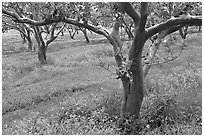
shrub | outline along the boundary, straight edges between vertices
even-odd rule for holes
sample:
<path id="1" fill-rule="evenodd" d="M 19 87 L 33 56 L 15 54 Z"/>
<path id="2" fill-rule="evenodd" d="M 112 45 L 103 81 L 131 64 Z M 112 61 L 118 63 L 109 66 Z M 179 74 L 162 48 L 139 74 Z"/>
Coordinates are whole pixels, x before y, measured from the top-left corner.
<path id="1" fill-rule="evenodd" d="M 142 106 L 143 111 L 141 111 L 142 115 L 141 116 L 143 121 L 146 126 L 140 133 L 143 134 L 191 134 L 184 125 L 191 125 L 197 128 L 193 131 L 197 134 L 201 133 L 201 124 L 202 119 L 201 117 L 202 113 L 201 98 L 201 80 L 195 72 L 194 68 L 189 68 L 183 69 L 182 67 L 178 69 L 177 67 L 172 69 L 167 69 L 167 73 L 163 72 L 163 73 L 154 74 L 154 77 L 148 76 L 148 84 L 147 88 L 148 92 L 146 97 L 143 102 L 143 108 Z M 149 130 L 146 133 L 145 130 Z M 181 131 L 180 128 L 183 128 Z"/>
<path id="2" fill-rule="evenodd" d="M 162 126 L 168 125 L 172 125 L 180 121 L 181 116 L 180 111 L 180 109 L 178 103 L 170 96 L 164 97 L 166 96 L 159 96 L 155 97 L 152 104 L 150 104 L 150 108 L 145 112 L 145 118 L 147 121 L 148 126 L 151 128 L 156 128 Z"/>

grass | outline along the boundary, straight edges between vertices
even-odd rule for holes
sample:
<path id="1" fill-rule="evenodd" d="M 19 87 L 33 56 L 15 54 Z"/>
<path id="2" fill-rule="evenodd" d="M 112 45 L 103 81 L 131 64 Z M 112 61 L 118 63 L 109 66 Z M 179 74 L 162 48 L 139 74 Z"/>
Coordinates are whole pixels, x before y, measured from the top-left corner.
<path id="1" fill-rule="evenodd" d="M 201 34 L 194 34 L 188 37 L 187 42 L 187 46 L 181 56 L 173 62 L 159 66 L 154 66 L 145 80 L 145 86 L 146 94 L 143 102 L 139 121 L 129 116 L 123 127 L 119 126 L 119 120 L 122 86 L 121 82 L 115 79 L 116 76 L 101 67 L 101 61 L 105 62 L 104 66 L 108 66 L 113 73 L 115 70 L 115 65 L 111 45 L 97 35 L 90 35 L 91 43 L 87 45 L 82 35 L 77 35 L 75 40 L 67 39 L 67 35 L 59 37 L 56 42 L 52 43 L 48 48 L 48 64 L 40 68 L 38 65 L 36 53 L 30 53 L 21 51 L 15 52 L 18 49 L 26 46 L 21 44 L 19 36 L 14 31 L 7 34 L 3 34 L 2 43 L 3 47 L 2 74 L 3 78 L 2 89 L 2 132 L 4 135 L 19 134 L 28 134 L 33 135 L 44 134 L 53 134 L 57 135 L 68 134 L 96 135 L 119 134 L 140 134 L 144 135 L 161 134 L 184 135 L 202 134 L 202 95 L 202 88 L 201 63 L 202 59 L 201 46 Z M 125 40 L 124 45 L 125 46 L 124 53 L 127 54 L 127 48 L 131 43 Z M 95 38 L 100 38 L 99 42 Z"/>

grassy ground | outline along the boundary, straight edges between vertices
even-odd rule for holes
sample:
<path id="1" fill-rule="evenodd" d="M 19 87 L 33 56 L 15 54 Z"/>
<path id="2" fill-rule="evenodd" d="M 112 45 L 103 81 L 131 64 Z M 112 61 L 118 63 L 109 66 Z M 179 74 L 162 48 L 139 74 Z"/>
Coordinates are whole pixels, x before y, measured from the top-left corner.
<path id="1" fill-rule="evenodd" d="M 111 45 L 99 35 L 90 35 L 91 43 L 87 44 L 82 36 L 78 35 L 75 40 L 70 40 L 67 35 L 60 37 L 48 47 L 48 65 L 42 67 L 38 67 L 37 57 L 36 53 L 23 52 L 25 48 L 16 32 L 13 31 L 2 35 L 2 49 L 3 53 L 2 70 L 2 130 L 3 134 L 201 134 L 202 132 L 201 101 L 202 103 L 201 66 L 202 54 L 201 50 L 202 38 L 201 34 L 194 34 L 188 37 L 187 42 L 187 46 L 184 52 L 178 59 L 171 63 L 153 67 L 151 71 L 145 80 L 146 90 L 147 93 L 144 99 L 141 112 L 141 117 L 139 121 L 135 121 L 130 118 L 122 128 L 118 126 L 119 114 L 121 99 L 122 86 L 120 81 L 115 79 L 115 65 Z M 111 72 L 104 69 L 100 66 L 109 66 Z M 131 43 L 127 40 L 124 44 L 126 48 Z"/>

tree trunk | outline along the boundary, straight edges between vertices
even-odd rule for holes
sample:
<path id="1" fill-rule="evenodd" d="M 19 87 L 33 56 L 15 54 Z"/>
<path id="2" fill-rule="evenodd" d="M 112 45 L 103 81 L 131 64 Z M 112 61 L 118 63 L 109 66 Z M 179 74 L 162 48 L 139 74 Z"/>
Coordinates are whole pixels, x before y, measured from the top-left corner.
<path id="1" fill-rule="evenodd" d="M 82 29 L 82 31 L 86 40 L 87 43 L 91 42 L 90 41 L 87 34 L 87 30 L 86 29 Z"/>
<path id="2" fill-rule="evenodd" d="M 26 43 L 26 39 L 23 33 L 21 31 L 20 33 L 20 37 L 21 37 L 23 41 L 22 42 L 24 45 Z"/>
<path id="3" fill-rule="evenodd" d="M 124 9 L 130 8 L 130 11 L 128 11 L 129 15 L 133 17 L 135 28 L 134 37 L 131 48 L 130 47 L 129 54 L 130 66 L 128 71 L 130 72 L 131 79 L 129 87 L 129 92 L 127 93 L 126 104 L 126 109 L 124 114 L 130 114 L 130 116 L 135 116 L 133 117 L 138 118 L 144 95 L 144 88 L 142 62 L 142 53 L 145 41 L 145 27 L 147 16 L 147 3 L 141 3 L 141 17 L 140 19 L 138 14 L 138 16 L 132 16 L 133 14 L 136 15 L 136 14 L 132 8 L 126 3 L 124 3 Z"/>
<path id="4" fill-rule="evenodd" d="M 69 30 L 68 31 L 71 39 L 74 39 L 74 37 L 77 32 L 77 30 L 71 30 L 73 31 Z"/>
<path id="5" fill-rule="evenodd" d="M 46 56 L 46 51 L 47 49 L 46 45 L 42 44 L 43 45 L 38 46 L 38 58 L 40 62 L 41 65 L 43 65 L 47 63 Z"/>
<path id="6" fill-rule="evenodd" d="M 201 26 L 198 26 L 199 30 L 198 28 L 199 32 L 201 32 Z"/>
<path id="7" fill-rule="evenodd" d="M 134 116 L 138 117 L 142 103 L 143 99 L 143 93 L 144 91 L 143 86 L 144 88 L 143 79 L 143 72 L 141 60 L 141 54 L 139 57 L 134 59 L 132 64 L 134 68 L 132 68 L 132 70 L 133 80 L 131 81 L 129 94 L 127 94 L 126 111 L 126 113 L 130 113 L 132 115 L 136 115 Z"/>
<path id="8" fill-rule="evenodd" d="M 40 34 L 39 27 L 35 26 L 34 29 L 35 34 L 34 32 L 34 34 L 37 42 L 38 44 L 38 52 L 37 50 L 38 54 L 38 59 L 40 63 L 40 65 L 43 65 L 47 63 L 46 56 L 47 45 L 43 40 L 41 33 L 42 34 L 41 32 Z"/>
<path id="9" fill-rule="evenodd" d="M 64 30 L 61 31 L 61 36 L 64 36 Z"/>
<path id="10" fill-rule="evenodd" d="M 31 40 L 28 40 L 28 51 L 32 51 L 32 48 L 33 44 Z"/>
<path id="11" fill-rule="evenodd" d="M 29 30 L 27 34 L 28 34 L 27 40 L 28 42 L 28 50 L 31 51 L 32 51 L 32 48 L 33 44 L 31 38 Z"/>

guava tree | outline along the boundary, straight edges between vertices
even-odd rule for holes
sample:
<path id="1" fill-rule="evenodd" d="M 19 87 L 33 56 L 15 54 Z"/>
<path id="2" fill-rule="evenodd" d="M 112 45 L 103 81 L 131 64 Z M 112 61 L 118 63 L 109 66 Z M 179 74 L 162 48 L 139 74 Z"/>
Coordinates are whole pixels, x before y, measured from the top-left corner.
<path id="1" fill-rule="evenodd" d="M 26 43 L 28 44 L 28 50 L 31 51 L 33 46 L 33 43 L 31 38 L 33 31 L 28 24 L 22 23 L 18 23 L 14 22 L 9 18 L 3 16 L 2 19 L 2 31 L 3 33 L 13 29 L 18 31 L 19 32 L 21 37 L 23 41 L 23 44 Z"/>
<path id="2" fill-rule="evenodd" d="M 155 35 L 159 35 L 155 42 L 155 47 L 160 44 L 160 43 L 164 37 L 180 29 L 185 26 L 202 25 L 202 16 L 195 16 L 187 14 L 188 15 L 184 14 L 177 17 L 172 16 L 167 18 L 163 16 L 157 17 L 158 21 L 154 21 L 154 18 L 151 18 L 155 24 L 150 25 L 146 28 L 150 16 L 154 16 L 153 11 L 150 11 L 152 3 L 148 3 L 144 2 L 140 3 L 133 3 L 123 2 L 121 3 L 116 3 L 116 9 L 120 12 L 124 12 L 133 20 L 134 28 L 134 36 L 131 47 L 129 50 L 129 56 L 127 60 L 123 55 L 122 46 L 123 44 L 119 36 L 119 29 L 121 24 L 121 20 L 120 15 L 116 17 L 113 24 L 113 29 L 110 31 L 99 24 L 95 24 L 91 21 L 76 20 L 76 19 L 70 17 L 69 13 L 65 11 L 69 9 L 64 8 L 59 11 L 58 16 L 52 16 L 52 13 L 49 18 L 38 20 L 29 18 L 24 16 L 20 16 L 14 12 L 2 8 L 2 12 L 8 16 L 14 19 L 15 22 L 21 23 L 25 23 L 30 24 L 34 26 L 42 26 L 46 25 L 60 22 L 64 22 L 70 24 L 80 27 L 88 29 L 98 34 L 105 36 L 113 47 L 115 60 L 118 68 L 117 71 L 118 79 L 121 79 L 123 86 L 123 94 L 121 108 L 121 117 L 124 121 L 124 116 L 128 113 L 137 117 L 138 117 L 143 99 L 144 95 L 144 79 L 150 69 L 150 65 L 145 66 L 143 70 L 142 63 L 142 53 L 144 49 L 144 46 L 148 39 Z M 152 59 L 154 56 L 156 51 L 154 47 L 150 52 Z M 157 10 L 162 10 L 160 5 L 153 5 L 157 6 Z M 95 4 L 97 5 L 97 3 L 93 3 L 92 6 Z M 166 18 L 161 20 L 160 18 Z M 151 58 L 149 61 L 151 62 Z"/>
<path id="3" fill-rule="evenodd" d="M 38 54 L 38 58 L 41 65 L 46 64 L 46 53 L 48 45 L 56 39 L 65 26 L 65 24 L 63 23 L 58 22 L 41 26 L 37 26 L 32 24 L 23 23 L 19 23 L 15 18 L 13 18 L 7 14 L 3 14 L 4 18 L 3 23 L 3 25 L 9 26 L 9 27 L 17 30 L 27 39 L 29 46 L 30 51 L 32 49 L 31 32 L 33 33 L 38 45 L 38 51 L 37 49 Z M 2 4 L 3 8 L 7 11 L 11 11 L 12 12 L 19 17 L 23 18 L 24 17 L 34 20 L 38 21 L 49 18 L 49 13 L 54 11 L 58 8 L 60 7 L 60 3 L 55 4 L 45 3 L 41 3 L 21 2 L 17 3 L 17 2 L 7 2 Z"/>

